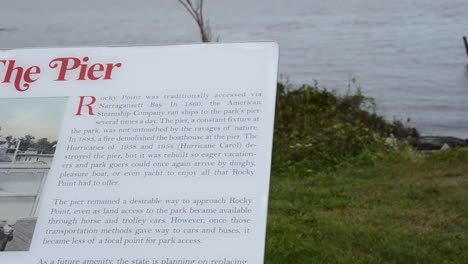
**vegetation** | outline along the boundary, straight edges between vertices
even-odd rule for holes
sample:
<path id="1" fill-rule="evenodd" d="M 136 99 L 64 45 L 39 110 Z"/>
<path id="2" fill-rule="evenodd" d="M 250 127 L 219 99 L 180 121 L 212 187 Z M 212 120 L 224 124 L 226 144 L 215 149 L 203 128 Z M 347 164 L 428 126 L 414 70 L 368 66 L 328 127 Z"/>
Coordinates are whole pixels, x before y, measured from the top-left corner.
<path id="1" fill-rule="evenodd" d="M 418 134 L 415 129 L 405 127 L 401 122 L 387 122 L 373 111 L 374 105 L 373 100 L 362 95 L 359 91 L 352 95 L 339 96 L 314 86 L 303 86 L 299 89 L 288 89 L 288 85 L 279 84 L 269 211 L 266 254 L 266 263 L 468 263 L 468 150 L 460 149 L 426 156 L 413 151 L 406 143 L 390 142 L 386 139 L 390 134 L 409 140 Z"/>
<path id="2" fill-rule="evenodd" d="M 418 136 L 416 129 L 405 127 L 399 120 L 389 123 L 383 118 L 375 113 L 375 104 L 373 99 L 364 96 L 356 86 L 357 93 L 340 96 L 315 86 L 305 85 L 295 88 L 288 84 L 278 83 L 274 149 L 276 159 L 298 161 L 305 159 L 314 160 L 313 168 L 322 169 L 338 164 L 347 157 L 355 156 L 366 150 L 371 151 L 385 150 L 388 146 L 385 145 L 385 138 L 392 134 L 399 138 L 404 138 Z"/>
<path id="3" fill-rule="evenodd" d="M 179 4 L 181 4 L 195 21 L 199 30 L 200 36 L 202 42 L 212 42 L 213 39 L 209 22 L 209 19 L 205 19 L 204 14 L 204 0 L 178 0 Z M 215 40 L 218 41 L 219 37 Z"/>
<path id="4" fill-rule="evenodd" d="M 37 140 L 34 136 L 30 135 L 24 135 L 26 136 L 20 138 L 19 141 L 20 141 L 19 150 L 24 151 L 28 149 L 35 149 L 42 153 L 46 154 L 50 154 L 55 152 L 55 146 L 57 143 L 57 141 L 53 141 L 51 142 L 46 138 L 41 138 Z M 11 136 L 7 136 L 6 139 L 8 142 L 10 146 L 16 144 L 16 140 Z"/>

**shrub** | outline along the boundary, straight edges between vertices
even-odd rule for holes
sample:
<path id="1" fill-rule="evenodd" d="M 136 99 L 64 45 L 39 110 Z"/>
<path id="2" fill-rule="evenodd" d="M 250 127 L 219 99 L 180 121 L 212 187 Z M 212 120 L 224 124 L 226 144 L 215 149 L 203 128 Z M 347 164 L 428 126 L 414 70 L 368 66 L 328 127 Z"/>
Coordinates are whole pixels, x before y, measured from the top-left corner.
<path id="1" fill-rule="evenodd" d="M 375 113 L 375 104 L 373 98 L 364 97 L 358 88 L 356 93 L 341 96 L 329 91 L 319 88 L 317 84 L 313 85 L 303 85 L 299 87 L 293 87 L 288 84 L 278 83 L 275 127 L 274 158 L 278 161 L 291 160 L 295 161 L 307 159 L 312 161 L 316 170 L 328 166 L 334 166 L 348 157 L 358 155 L 364 151 L 380 151 L 385 150 L 385 138 L 392 134 L 399 138 L 417 136 L 417 130 L 410 128 L 406 128 L 401 122 L 395 121 L 391 123 Z"/>

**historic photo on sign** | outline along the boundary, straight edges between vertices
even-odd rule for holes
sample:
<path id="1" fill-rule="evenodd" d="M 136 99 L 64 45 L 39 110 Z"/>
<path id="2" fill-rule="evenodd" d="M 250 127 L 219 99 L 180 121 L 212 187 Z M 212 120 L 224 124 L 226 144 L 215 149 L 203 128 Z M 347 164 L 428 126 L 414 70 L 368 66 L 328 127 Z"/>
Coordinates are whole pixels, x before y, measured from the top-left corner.
<path id="1" fill-rule="evenodd" d="M 39 202 L 44 185 L 53 160 L 62 121 L 67 98 L 30 98 L 28 99 L 0 99 L 0 251 L 28 251 L 34 231 L 39 210 Z"/>

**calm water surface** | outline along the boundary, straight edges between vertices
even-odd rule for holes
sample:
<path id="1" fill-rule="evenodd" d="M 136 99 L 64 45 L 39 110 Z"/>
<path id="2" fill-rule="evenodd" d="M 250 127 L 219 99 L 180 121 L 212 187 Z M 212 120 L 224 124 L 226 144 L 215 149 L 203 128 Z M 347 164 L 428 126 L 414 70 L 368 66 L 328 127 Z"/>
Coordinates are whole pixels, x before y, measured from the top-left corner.
<path id="1" fill-rule="evenodd" d="M 42 179 L 42 173 L 36 174 L 38 171 L 18 172 L 14 172 L 10 170 L 1 168 L 2 163 L 0 163 L 0 220 L 2 217 L 19 216 L 31 216 L 36 197 L 35 195 L 40 191 L 40 186 Z"/>
<path id="2" fill-rule="evenodd" d="M 378 111 L 390 119 L 411 120 L 411 124 L 419 129 L 424 134 L 458 136 L 464 138 L 468 137 L 468 59 L 461 39 L 463 35 L 468 35 L 468 0 L 437 1 L 433 0 L 330 0 L 326 1 L 318 0 L 207 0 L 206 14 L 210 17 L 213 30 L 224 41 L 277 40 L 281 47 L 280 72 L 295 83 L 318 81 L 324 87 L 346 93 L 349 80 L 356 76 L 365 94 L 376 98 L 379 107 Z M 64 1 L 60 0 L 20 1 L 1 0 L 0 19 L 0 48 L 60 46 L 146 44 L 188 43 L 198 41 L 197 30 L 190 18 L 174 0 L 98 0 Z"/>

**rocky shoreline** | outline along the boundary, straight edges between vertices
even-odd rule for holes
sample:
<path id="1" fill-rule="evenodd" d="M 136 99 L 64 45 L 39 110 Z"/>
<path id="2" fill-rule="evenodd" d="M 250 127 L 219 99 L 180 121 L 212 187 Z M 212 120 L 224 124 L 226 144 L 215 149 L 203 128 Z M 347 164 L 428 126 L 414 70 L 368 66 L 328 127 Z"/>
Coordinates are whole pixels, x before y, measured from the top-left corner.
<path id="1" fill-rule="evenodd" d="M 434 136 L 420 136 L 412 139 L 411 142 L 412 147 L 417 150 L 424 151 L 441 150 L 459 148 L 468 148 L 468 139 L 462 139 L 454 137 Z"/>

